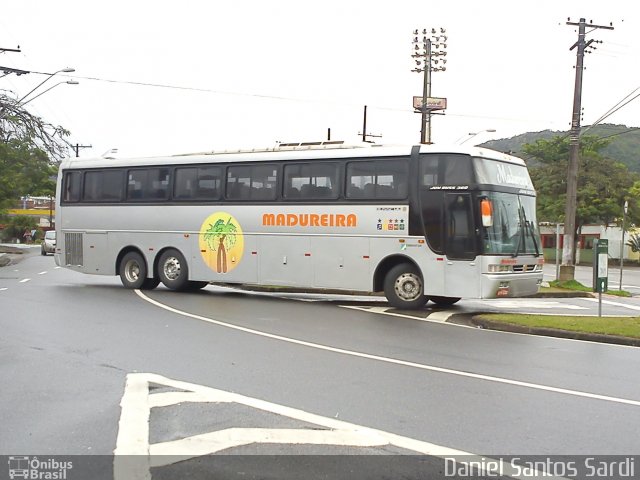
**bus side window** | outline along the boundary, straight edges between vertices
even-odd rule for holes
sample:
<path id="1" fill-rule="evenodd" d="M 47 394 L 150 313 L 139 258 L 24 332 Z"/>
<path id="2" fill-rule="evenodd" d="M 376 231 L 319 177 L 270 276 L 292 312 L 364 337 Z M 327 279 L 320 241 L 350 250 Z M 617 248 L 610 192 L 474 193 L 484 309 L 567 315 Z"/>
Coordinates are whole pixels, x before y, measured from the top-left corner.
<path id="1" fill-rule="evenodd" d="M 110 169 L 108 170 L 101 170 L 87 171 L 84 176 L 83 201 L 94 202 L 118 202 L 122 200 L 124 179 L 124 171 L 119 169 Z"/>
<path id="2" fill-rule="evenodd" d="M 409 173 L 407 160 L 403 159 L 375 159 L 377 160 L 350 162 L 347 165 L 347 198 L 364 198 L 372 200 L 389 200 L 406 198 L 406 187 Z M 405 185 L 402 190 L 395 185 Z"/>
<path id="3" fill-rule="evenodd" d="M 80 200 L 81 182 L 81 172 L 77 171 L 69 171 L 71 172 L 66 172 L 64 176 L 63 199 L 64 202 L 77 202 Z"/>
<path id="4" fill-rule="evenodd" d="M 188 167 L 190 168 L 176 168 L 175 173 L 174 193 L 173 194 L 174 198 L 178 200 L 186 200 L 194 197 L 194 188 L 197 177 L 197 168 Z"/>
<path id="5" fill-rule="evenodd" d="M 197 179 L 194 185 L 194 194 L 198 199 L 207 200 L 215 200 L 220 199 L 222 178 L 222 171 L 220 167 L 214 166 L 198 167 L 196 170 Z"/>
<path id="6" fill-rule="evenodd" d="M 292 163 L 284 166 L 284 197 L 287 199 L 297 199 L 312 200 L 332 198 L 334 199 L 338 197 L 338 169 L 336 163 L 322 163 L 312 164 L 302 163 L 304 164 Z"/>
<path id="7" fill-rule="evenodd" d="M 449 258 L 466 259 L 472 259 L 476 257 L 475 238 L 475 233 L 473 227 L 473 212 L 471 206 L 470 196 L 467 194 L 445 194 L 445 200 L 447 211 L 446 223 L 447 229 L 447 238 L 446 253 Z"/>

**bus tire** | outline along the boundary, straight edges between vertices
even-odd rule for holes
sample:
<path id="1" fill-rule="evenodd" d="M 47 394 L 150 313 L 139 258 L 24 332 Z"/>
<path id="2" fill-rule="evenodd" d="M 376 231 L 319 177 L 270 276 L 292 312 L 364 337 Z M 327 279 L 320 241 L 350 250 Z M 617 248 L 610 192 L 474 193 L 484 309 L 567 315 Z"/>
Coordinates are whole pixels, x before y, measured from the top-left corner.
<path id="1" fill-rule="evenodd" d="M 183 255 L 178 250 L 170 249 L 164 252 L 161 256 L 158 263 L 158 277 L 163 284 L 168 288 L 174 290 L 183 290 L 187 289 L 189 284 L 188 275 L 188 267 L 187 262 Z"/>
<path id="2" fill-rule="evenodd" d="M 124 255 L 120 262 L 119 268 L 119 272 L 122 284 L 125 288 L 134 289 L 141 289 L 147 277 L 147 270 L 146 263 L 142 255 L 137 252 L 132 251 Z"/>
<path id="3" fill-rule="evenodd" d="M 156 277 L 151 277 L 153 278 L 146 278 L 143 283 L 140 289 L 145 290 L 152 290 L 156 288 L 160 283 L 160 279 Z"/>
<path id="4" fill-rule="evenodd" d="M 442 306 L 449 306 L 454 304 L 458 302 L 461 298 L 457 297 L 432 296 L 430 296 L 427 298 L 437 305 Z"/>
<path id="5" fill-rule="evenodd" d="M 414 265 L 407 263 L 403 263 L 391 268 L 385 277 L 384 284 L 384 292 L 388 301 L 393 307 L 403 309 L 418 309 L 425 305 L 427 298 L 424 293 L 423 279 L 418 269 Z"/>
<path id="6" fill-rule="evenodd" d="M 209 285 L 209 282 L 205 281 L 190 281 L 186 289 L 190 291 L 196 291 L 201 289 Z"/>

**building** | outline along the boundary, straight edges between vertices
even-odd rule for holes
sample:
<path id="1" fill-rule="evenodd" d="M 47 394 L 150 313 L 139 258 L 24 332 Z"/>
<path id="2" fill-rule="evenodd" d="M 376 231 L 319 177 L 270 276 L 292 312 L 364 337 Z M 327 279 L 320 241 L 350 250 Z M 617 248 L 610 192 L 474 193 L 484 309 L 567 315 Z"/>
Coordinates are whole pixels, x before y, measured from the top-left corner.
<path id="1" fill-rule="evenodd" d="M 621 227 L 615 224 L 603 225 L 590 224 L 592 225 L 583 225 L 579 233 L 576 238 L 578 247 L 576 251 L 576 264 L 593 264 L 593 247 L 595 239 L 607 239 L 609 242 L 608 248 L 609 258 L 619 260 L 621 251 L 622 231 Z M 557 242 L 559 245 L 559 256 L 561 261 L 562 256 L 563 240 L 563 225 L 560 225 L 558 238 L 558 232 L 556 224 L 540 224 L 540 232 L 545 261 L 548 263 L 556 263 Z M 640 233 L 640 229 L 635 228 L 630 230 L 625 231 L 624 240 L 625 244 L 622 249 L 624 256 L 624 260 L 638 261 L 640 258 L 640 252 L 632 252 L 631 248 L 626 244 L 631 235 L 635 233 Z"/>

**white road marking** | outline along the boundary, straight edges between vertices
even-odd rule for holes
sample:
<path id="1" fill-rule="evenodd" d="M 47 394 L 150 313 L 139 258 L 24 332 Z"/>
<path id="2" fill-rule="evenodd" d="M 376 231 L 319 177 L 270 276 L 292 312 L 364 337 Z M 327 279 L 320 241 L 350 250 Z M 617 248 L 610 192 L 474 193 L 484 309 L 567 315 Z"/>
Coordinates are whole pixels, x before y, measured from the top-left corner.
<path id="1" fill-rule="evenodd" d="M 434 320 L 440 322 L 445 322 L 456 312 L 450 311 L 436 311 L 428 315 L 428 319 Z"/>
<path id="2" fill-rule="evenodd" d="M 480 300 L 479 302 L 495 308 L 508 309 L 521 309 L 525 308 L 544 309 L 559 309 L 582 310 L 588 310 L 588 308 L 574 305 L 551 301 L 537 300 L 507 300 L 498 299 L 494 300 Z"/>
<path id="3" fill-rule="evenodd" d="M 26 278 L 21 280 L 20 279 L 19 283 L 25 283 L 30 281 L 32 279 L 28 278 Z"/>
<path id="4" fill-rule="evenodd" d="M 602 303 L 607 305 L 618 306 L 626 308 L 633 310 L 640 311 L 640 306 L 632 305 L 624 303 L 611 301 L 609 300 L 602 300 Z M 581 300 L 598 303 L 599 301 L 598 299 L 594 298 L 581 298 Z"/>
<path id="5" fill-rule="evenodd" d="M 444 323 L 454 312 L 448 312 L 444 311 L 434 312 L 425 317 L 411 315 L 393 312 L 391 307 L 363 307 L 351 305 L 339 305 L 339 307 L 362 311 L 364 312 L 381 314 L 425 322 Z M 468 327 L 464 325 L 456 325 L 459 326 L 469 328 L 475 328 L 473 327 Z"/>
<path id="6" fill-rule="evenodd" d="M 53 268 L 55 269 L 60 269 L 63 267 L 57 266 L 55 267 Z"/>
<path id="7" fill-rule="evenodd" d="M 282 405 L 201 385 L 178 381 L 150 373 L 135 373 L 127 375 L 125 391 L 121 401 L 121 413 L 114 457 L 114 480 L 151 480 L 150 468 L 169 465 L 200 456 L 212 454 L 237 446 L 254 443 L 303 444 L 353 446 L 365 446 L 369 447 L 391 445 L 420 454 L 447 458 L 457 455 L 471 455 L 470 459 L 484 460 L 486 465 L 488 459 L 459 450 L 314 414 Z M 321 429 L 229 428 L 156 444 L 149 443 L 151 409 L 194 402 L 221 404 L 236 404 L 321 427 Z M 497 470 L 507 475 L 515 473 L 513 467 L 508 463 L 496 462 Z M 150 393 L 150 383 L 180 390 L 170 392 Z"/>
<path id="8" fill-rule="evenodd" d="M 4 287 L 2 288 L 0 288 L 0 291 L 4 291 L 9 289 L 5 287 Z"/>
<path id="9" fill-rule="evenodd" d="M 344 349 L 282 336 L 232 324 L 183 311 L 163 304 L 148 297 L 139 290 L 133 290 L 140 298 L 156 306 L 172 313 L 250 334 L 320 350 L 392 364 L 445 374 L 515 386 L 591 399 L 635 406 L 640 406 L 640 400 L 627 399 L 604 395 L 532 383 L 492 376 L 428 365 Z"/>
<path id="10" fill-rule="evenodd" d="M 49 273 L 47 271 L 43 271 L 38 274 L 39 275 L 43 275 Z"/>

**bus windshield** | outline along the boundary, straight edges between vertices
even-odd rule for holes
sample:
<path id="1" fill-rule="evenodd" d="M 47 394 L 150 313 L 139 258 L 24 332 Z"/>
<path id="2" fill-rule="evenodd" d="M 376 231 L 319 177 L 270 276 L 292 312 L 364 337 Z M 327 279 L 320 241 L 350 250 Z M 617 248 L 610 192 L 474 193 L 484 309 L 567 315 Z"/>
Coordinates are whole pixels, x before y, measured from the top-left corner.
<path id="1" fill-rule="evenodd" d="M 538 255 L 542 253 L 535 209 L 535 197 L 510 193 L 492 192 L 486 192 L 483 198 L 489 201 L 490 207 L 483 211 L 483 236 L 483 254 L 510 254 L 514 256 L 522 254 L 531 254 Z"/>

